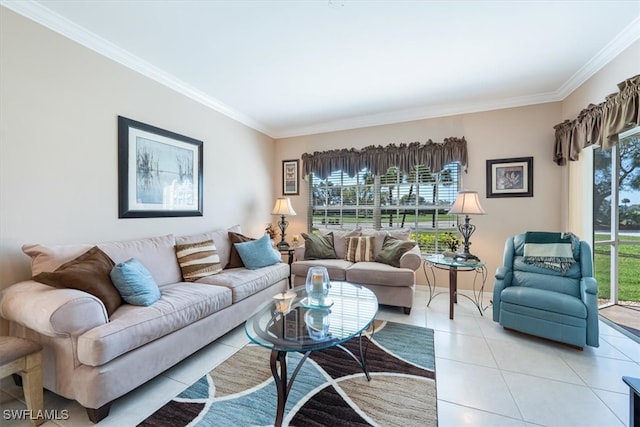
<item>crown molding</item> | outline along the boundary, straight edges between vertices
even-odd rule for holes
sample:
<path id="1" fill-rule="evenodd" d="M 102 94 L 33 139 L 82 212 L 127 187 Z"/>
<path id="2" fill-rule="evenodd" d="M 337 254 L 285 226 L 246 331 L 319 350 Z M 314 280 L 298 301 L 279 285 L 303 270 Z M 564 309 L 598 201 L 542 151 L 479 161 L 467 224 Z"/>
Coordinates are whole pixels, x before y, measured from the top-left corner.
<path id="1" fill-rule="evenodd" d="M 628 25 L 612 40 L 560 87 L 557 91 L 559 98 L 563 100 L 604 67 L 631 45 L 640 39 L 640 17 L 638 17 Z"/>
<path id="2" fill-rule="evenodd" d="M 473 104 L 468 103 L 431 106 L 432 107 L 399 110 L 390 112 L 351 117 L 302 127 L 287 129 L 277 129 L 273 137 L 279 139 L 316 134 L 327 133 L 354 129 L 430 119 L 466 114 L 477 113 L 503 109 L 561 101 L 556 91 L 532 96 L 528 96 L 498 99 L 480 102 Z"/>
<path id="3" fill-rule="evenodd" d="M 184 82 L 171 74 L 160 69 L 106 40 L 65 18 L 36 2 L 31 0 L 0 0 L 1 5 L 70 39 L 92 50 L 181 94 L 247 126 L 265 134 L 272 138 L 273 130 L 267 126 L 245 115 Z"/>

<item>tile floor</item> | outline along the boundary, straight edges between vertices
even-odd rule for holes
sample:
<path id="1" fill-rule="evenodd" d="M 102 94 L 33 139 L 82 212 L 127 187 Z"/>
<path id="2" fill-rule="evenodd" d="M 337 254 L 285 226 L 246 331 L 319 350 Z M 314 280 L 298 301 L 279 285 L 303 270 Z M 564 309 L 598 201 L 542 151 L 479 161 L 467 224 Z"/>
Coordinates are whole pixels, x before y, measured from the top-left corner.
<path id="1" fill-rule="evenodd" d="M 414 306 L 410 317 L 393 308 L 382 307 L 377 318 L 429 327 L 435 330 L 436 367 L 439 426 L 527 426 L 590 426 L 605 427 L 626 426 L 628 422 L 628 389 L 621 379 L 623 375 L 640 377 L 640 344 L 600 321 L 600 348 L 587 347 L 582 352 L 566 346 L 504 330 L 491 319 L 491 308 L 487 309 L 483 318 L 470 301 L 459 297 L 454 320 L 448 320 L 448 298 L 446 294 L 438 295 L 427 309 L 427 288 L 418 286 Z M 179 392 L 247 343 L 243 328 L 239 327 L 178 365 L 114 403 L 109 416 L 99 426 L 134 426 Z M 91 426 L 84 410 L 75 403 L 45 391 L 45 408 L 57 411 L 58 419 L 48 421 L 44 426 Z M 25 409 L 21 388 L 16 387 L 9 376 L 0 381 L 0 426 L 29 426 L 29 422 L 8 419 L 12 410 Z"/>

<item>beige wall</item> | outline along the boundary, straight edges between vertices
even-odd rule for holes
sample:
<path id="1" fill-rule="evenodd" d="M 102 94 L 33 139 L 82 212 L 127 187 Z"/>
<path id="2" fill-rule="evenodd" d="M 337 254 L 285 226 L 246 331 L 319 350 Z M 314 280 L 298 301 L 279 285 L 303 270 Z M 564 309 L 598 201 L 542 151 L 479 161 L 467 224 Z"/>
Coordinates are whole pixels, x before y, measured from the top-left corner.
<path id="1" fill-rule="evenodd" d="M 269 214 L 274 200 L 272 176 L 280 171 L 274 169 L 274 143 L 272 139 L 208 108 L 0 6 L 0 288 L 29 277 L 28 259 L 19 248 L 25 243 L 62 244 L 76 242 L 90 242 L 151 236 L 170 233 L 181 234 L 240 224 L 248 235 L 262 235 L 264 224 L 273 219 Z M 117 115 L 123 116 L 204 141 L 204 216 L 192 218 L 118 219 L 117 138 Z"/>
<path id="2" fill-rule="evenodd" d="M 445 137 L 465 137 L 468 143 L 469 159 L 468 173 L 463 176 L 464 188 L 478 191 L 487 216 L 474 216 L 471 222 L 478 227 L 472 238 L 472 251 L 487 263 L 489 274 L 487 286 L 492 287 L 492 274 L 501 262 L 504 242 L 508 236 L 528 230 L 560 230 L 560 216 L 559 207 L 561 195 L 558 182 L 561 178 L 561 169 L 552 162 L 553 144 L 553 128 L 561 114 L 561 103 L 550 103 L 539 105 L 411 122 L 276 140 L 276 160 L 301 158 L 302 153 L 340 148 L 360 148 L 370 145 L 386 145 L 391 143 L 426 142 L 429 138 L 440 143 Z M 492 159 L 534 156 L 534 198 L 486 198 L 486 159 Z M 306 231 L 307 193 L 304 180 L 300 195 L 290 197 L 298 216 L 289 218 L 291 234 Z M 459 280 L 464 287 L 469 287 L 471 275 L 461 275 Z M 422 271 L 418 283 L 425 283 Z M 447 284 L 439 279 L 439 285 Z"/>

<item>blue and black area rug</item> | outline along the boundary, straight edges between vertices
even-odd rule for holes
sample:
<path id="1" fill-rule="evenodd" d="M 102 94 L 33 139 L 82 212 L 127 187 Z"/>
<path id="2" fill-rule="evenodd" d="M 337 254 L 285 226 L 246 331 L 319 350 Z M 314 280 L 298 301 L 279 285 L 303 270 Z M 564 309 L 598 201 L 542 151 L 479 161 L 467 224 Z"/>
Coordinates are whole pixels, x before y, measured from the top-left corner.
<path id="1" fill-rule="evenodd" d="M 430 329 L 396 323 L 376 321 L 375 330 L 367 348 L 367 363 L 372 379 L 368 382 L 358 364 L 341 350 L 336 348 L 312 353 L 299 372 L 288 397 L 283 426 L 437 426 L 435 367 L 433 333 Z M 276 391 L 269 364 L 270 350 L 249 343 L 232 356 L 141 423 L 144 427 L 185 426 L 268 426 L 274 424 L 276 408 Z M 297 353 L 288 353 L 288 369 L 293 370 L 301 356 Z M 358 355 L 358 340 L 354 339 L 344 345 Z"/>

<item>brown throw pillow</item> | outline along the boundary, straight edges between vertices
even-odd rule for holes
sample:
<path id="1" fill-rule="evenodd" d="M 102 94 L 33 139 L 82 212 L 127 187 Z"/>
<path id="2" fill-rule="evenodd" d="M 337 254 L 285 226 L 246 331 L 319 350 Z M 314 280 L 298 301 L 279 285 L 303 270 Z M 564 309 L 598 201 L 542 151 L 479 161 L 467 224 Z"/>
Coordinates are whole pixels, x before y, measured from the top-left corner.
<path id="1" fill-rule="evenodd" d="M 177 259 L 181 269 L 184 281 L 195 281 L 201 278 L 216 274 L 222 270 L 219 255 L 213 240 L 204 240 L 206 241 L 175 245 Z"/>
<path id="2" fill-rule="evenodd" d="M 229 261 L 225 268 L 225 269 L 232 268 L 237 268 L 244 267 L 244 264 L 237 250 L 234 245 L 234 243 L 241 243 L 256 240 L 238 233 L 234 232 L 228 232 L 228 236 L 231 244 L 229 259 Z"/>
<path id="3" fill-rule="evenodd" d="M 400 259 L 404 253 L 414 248 L 415 246 L 415 242 L 398 239 L 392 236 L 387 235 L 384 240 L 383 246 L 379 254 L 375 257 L 375 261 L 400 268 Z"/>
<path id="4" fill-rule="evenodd" d="M 360 237 L 349 237 L 346 242 L 345 260 L 352 262 L 364 262 L 373 261 L 373 250 L 374 236 L 362 236 Z"/>
<path id="5" fill-rule="evenodd" d="M 100 299 L 103 303 L 109 317 L 122 303 L 122 299 L 120 294 L 112 282 L 109 275 L 115 263 L 102 251 L 97 247 L 93 247 L 88 251 L 74 259 L 62 265 L 53 272 L 42 272 L 32 278 L 34 280 L 53 287 L 62 289 L 67 288 L 77 289 L 91 294 Z"/>

